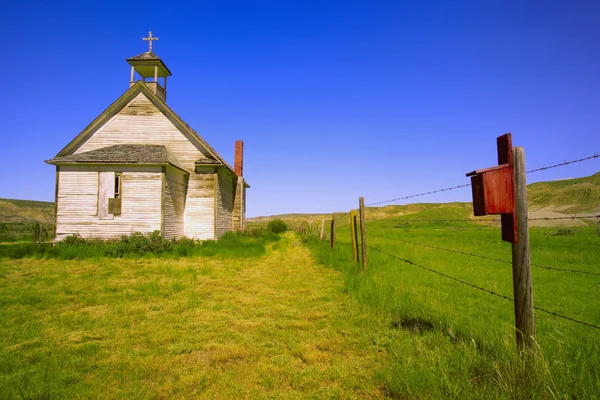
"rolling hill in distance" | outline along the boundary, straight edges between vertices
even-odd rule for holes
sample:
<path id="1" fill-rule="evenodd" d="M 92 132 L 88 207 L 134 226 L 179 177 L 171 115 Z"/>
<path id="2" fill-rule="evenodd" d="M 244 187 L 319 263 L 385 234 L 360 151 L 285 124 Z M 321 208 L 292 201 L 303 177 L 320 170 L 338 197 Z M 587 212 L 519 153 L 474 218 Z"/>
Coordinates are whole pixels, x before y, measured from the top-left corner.
<path id="1" fill-rule="evenodd" d="M 15 223 L 24 224 L 33 224 L 37 223 L 50 224 L 54 223 L 54 203 L 50 202 L 23 200 L 1 199 L 0 197 L 0 223 L 4 223 L 11 224 Z"/>
<path id="2" fill-rule="evenodd" d="M 575 214 L 600 214 L 600 172 L 590 176 L 578 178 L 543 182 L 539 182 L 528 185 L 528 194 L 529 212 L 531 218 L 549 218 Z M 391 205 L 380 207 L 366 207 L 366 219 L 381 219 L 402 216 L 407 216 L 431 219 L 474 218 L 472 214 L 472 202 L 454 202 L 452 203 L 416 203 L 404 205 Z M 293 213 L 277 215 L 248 218 L 248 224 L 260 226 L 271 220 L 278 218 L 292 224 L 304 222 L 318 221 L 323 218 L 330 219 L 332 214 L 298 214 Z M 580 220 L 551 220 L 549 221 L 531 221 L 533 226 L 582 226 L 587 224 Z"/>
<path id="3" fill-rule="evenodd" d="M 528 198 L 531 216 L 540 218 L 561 216 L 567 214 L 600 214 L 600 172 L 590 176 L 579 178 L 535 183 L 528 185 Z M 366 215 L 367 219 L 380 219 L 392 217 L 412 215 L 430 218 L 469 218 L 472 214 L 471 203 L 416 203 L 405 205 L 392 205 L 380 207 L 367 207 Z M 16 223 L 23 224 L 37 223 L 50 224 L 54 223 L 54 202 L 47 202 L 26 200 L 0 199 L 0 223 L 12 224 Z M 288 214 L 255 217 L 247 219 L 250 225 L 260 226 L 275 218 L 279 218 L 289 223 L 298 223 L 306 221 L 314 221 L 331 218 L 331 214 L 303 214 L 292 213 Z M 581 220 L 556 222 L 552 225 L 585 225 Z"/>

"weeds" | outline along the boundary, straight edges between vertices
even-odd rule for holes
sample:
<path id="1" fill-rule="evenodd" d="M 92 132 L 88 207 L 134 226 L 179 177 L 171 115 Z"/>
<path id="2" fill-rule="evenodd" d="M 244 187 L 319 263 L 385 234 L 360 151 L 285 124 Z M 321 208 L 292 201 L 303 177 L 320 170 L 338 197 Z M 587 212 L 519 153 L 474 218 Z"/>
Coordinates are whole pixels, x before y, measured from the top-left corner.
<path id="1" fill-rule="evenodd" d="M 560 230 L 559 228 L 555 234 L 557 236 L 570 236 L 575 235 L 577 231 L 575 229 L 569 228 L 561 228 Z"/>
<path id="2" fill-rule="evenodd" d="M 42 259 L 72 259 L 142 257 L 150 257 L 169 258 L 199 256 L 219 256 L 227 258 L 253 257 L 265 254 L 265 244 L 279 240 L 279 236 L 265 229 L 254 229 L 243 232 L 228 232 L 218 240 L 206 240 L 202 241 L 186 238 L 171 240 L 163 238 L 159 231 L 155 231 L 149 234 L 135 232 L 130 235 L 115 239 L 104 240 L 100 239 L 86 239 L 76 235 L 69 236 L 54 245 L 45 243 L 29 243 L 0 246 L 0 258 L 20 259 L 28 257 Z"/>
<path id="3" fill-rule="evenodd" d="M 288 228 L 286 223 L 281 219 L 272 219 L 267 225 L 267 229 L 272 232 L 275 233 L 281 233 L 286 232 Z"/>

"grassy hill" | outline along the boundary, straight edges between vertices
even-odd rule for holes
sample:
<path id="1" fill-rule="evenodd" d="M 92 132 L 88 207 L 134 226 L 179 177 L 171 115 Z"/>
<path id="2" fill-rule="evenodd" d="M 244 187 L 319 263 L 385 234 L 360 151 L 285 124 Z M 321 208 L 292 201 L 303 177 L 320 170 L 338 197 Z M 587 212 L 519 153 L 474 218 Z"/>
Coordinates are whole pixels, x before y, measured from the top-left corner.
<path id="1" fill-rule="evenodd" d="M 591 176 L 573 179 L 535 183 L 528 185 L 528 198 L 530 209 L 530 215 L 537 217 L 555 217 L 564 214 L 587 213 L 600 213 L 600 172 Z M 438 219 L 453 219 L 468 218 L 472 216 L 472 207 L 471 203 L 454 202 L 456 203 L 417 203 L 405 205 L 390 205 L 382 207 L 366 207 L 366 219 L 380 219 L 410 215 L 421 218 Z M 270 219 L 279 218 L 291 224 L 306 222 L 319 221 L 323 218 L 327 220 L 331 218 L 331 214 L 283 214 L 279 215 L 257 217 L 248 219 L 250 226 L 257 226 L 266 225 Z M 554 224 L 563 224 L 559 221 Z M 575 225 L 579 222 L 575 221 Z"/>
<path id="2" fill-rule="evenodd" d="M 54 203 L 50 202 L 4 199 L 0 199 L 0 223 L 9 224 L 30 224 L 35 223 L 52 224 L 54 221 Z"/>
<path id="3" fill-rule="evenodd" d="M 566 213 L 600 212 L 600 172 L 591 176 L 580 178 L 547 182 L 540 182 L 532 184 L 528 186 L 528 198 L 531 210 L 542 209 L 540 208 Z"/>

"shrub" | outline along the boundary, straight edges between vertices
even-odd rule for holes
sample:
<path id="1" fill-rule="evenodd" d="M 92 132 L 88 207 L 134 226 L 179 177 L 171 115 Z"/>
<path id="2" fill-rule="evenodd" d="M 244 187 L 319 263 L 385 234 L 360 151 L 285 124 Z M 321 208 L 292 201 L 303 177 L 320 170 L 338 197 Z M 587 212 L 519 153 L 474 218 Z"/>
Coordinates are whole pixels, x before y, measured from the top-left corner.
<path id="1" fill-rule="evenodd" d="M 286 231 L 287 231 L 287 225 L 283 220 L 279 219 L 274 219 L 268 222 L 267 229 L 270 231 L 274 233 L 282 233 Z"/>
<path id="2" fill-rule="evenodd" d="M 215 256 L 227 258 L 252 257 L 264 254 L 266 250 L 266 244 L 280 239 L 278 235 L 266 229 L 252 229 L 242 232 L 227 232 L 218 241 L 212 240 L 201 241 L 183 237 L 178 240 L 165 239 L 158 230 L 148 234 L 136 232 L 113 239 L 86 239 L 76 235 L 67 237 L 54 245 L 50 244 L 36 244 L 30 243 L 0 246 L 0 258 L 24 258 L 28 257 L 41 258 L 70 259 L 83 259 L 109 257 L 113 258 L 146 256 L 157 257 Z"/>
<path id="3" fill-rule="evenodd" d="M 575 234 L 576 232 L 576 230 L 575 229 L 567 228 L 561 228 L 554 234 L 557 236 L 570 236 Z"/>
<path id="4" fill-rule="evenodd" d="M 73 234 L 75 235 L 68 236 L 58 243 L 58 245 L 67 246 L 81 247 L 89 243 L 89 241 L 81 237 L 77 234 Z"/>

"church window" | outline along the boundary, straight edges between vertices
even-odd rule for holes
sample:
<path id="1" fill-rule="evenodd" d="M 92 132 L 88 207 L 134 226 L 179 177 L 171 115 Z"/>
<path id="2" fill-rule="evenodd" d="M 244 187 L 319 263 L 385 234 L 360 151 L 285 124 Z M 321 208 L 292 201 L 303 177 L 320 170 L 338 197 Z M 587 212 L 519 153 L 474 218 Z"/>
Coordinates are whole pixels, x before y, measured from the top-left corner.
<path id="1" fill-rule="evenodd" d="M 114 194 L 114 198 L 121 198 L 121 190 L 122 186 L 121 181 L 122 181 L 122 177 L 121 173 L 115 173 L 115 179 Z"/>

